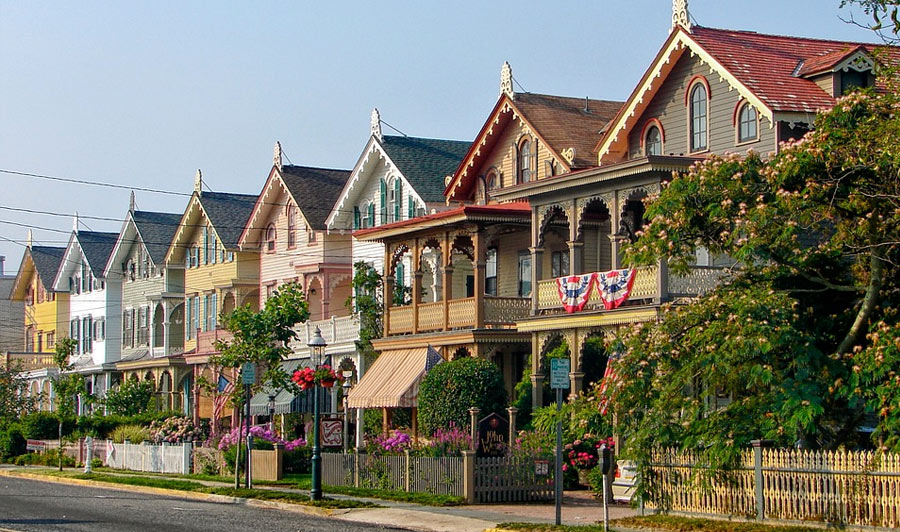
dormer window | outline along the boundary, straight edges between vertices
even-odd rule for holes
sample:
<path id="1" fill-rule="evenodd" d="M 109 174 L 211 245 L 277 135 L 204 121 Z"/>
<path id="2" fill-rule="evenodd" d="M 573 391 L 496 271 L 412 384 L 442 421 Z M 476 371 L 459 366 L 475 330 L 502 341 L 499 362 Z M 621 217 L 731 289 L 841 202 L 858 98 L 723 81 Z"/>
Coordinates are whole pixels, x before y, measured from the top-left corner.
<path id="1" fill-rule="evenodd" d="M 269 253 L 274 253 L 276 248 L 276 229 L 273 223 L 269 225 L 266 230 L 265 240 L 266 250 Z"/>
<path id="2" fill-rule="evenodd" d="M 841 94 L 843 95 L 856 88 L 866 88 L 870 86 L 869 79 L 869 71 L 860 71 L 849 69 L 848 70 L 840 73 L 841 79 Z"/>
<path id="3" fill-rule="evenodd" d="M 518 169 L 518 183 L 526 183 L 532 180 L 533 175 L 532 162 L 532 144 L 530 140 L 526 139 L 519 144 Z"/>
<path id="4" fill-rule="evenodd" d="M 654 125 L 647 130 L 644 142 L 644 151 L 646 156 L 650 156 L 661 155 L 663 151 L 662 148 L 662 136 L 659 127 Z"/>
<path id="5" fill-rule="evenodd" d="M 758 140 L 758 112 L 748 103 L 744 103 L 740 108 L 738 116 L 738 143 L 752 142 Z"/>
<path id="6" fill-rule="evenodd" d="M 690 151 L 694 152 L 706 150 L 708 146 L 708 95 L 706 84 L 702 81 L 698 81 L 692 85 L 690 90 L 689 107 L 690 147 Z"/>

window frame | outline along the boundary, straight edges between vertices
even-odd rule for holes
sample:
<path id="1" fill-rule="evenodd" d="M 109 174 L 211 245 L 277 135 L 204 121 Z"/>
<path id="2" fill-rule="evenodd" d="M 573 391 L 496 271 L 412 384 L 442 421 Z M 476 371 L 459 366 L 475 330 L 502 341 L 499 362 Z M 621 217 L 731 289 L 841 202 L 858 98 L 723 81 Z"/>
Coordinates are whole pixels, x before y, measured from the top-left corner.
<path id="1" fill-rule="evenodd" d="M 498 275 L 499 262 L 498 251 L 496 247 L 491 247 L 486 250 L 485 259 L 485 295 L 494 296 L 498 296 Z M 493 268 L 493 272 L 491 272 L 492 266 Z"/>
<path id="2" fill-rule="evenodd" d="M 527 298 L 532 297 L 533 290 L 532 281 L 533 270 L 532 257 L 530 251 L 519 251 L 517 258 L 517 293 L 519 298 Z M 527 262 L 527 279 L 523 273 L 523 267 Z M 528 288 L 527 293 L 524 289 L 527 285 Z"/>
<path id="3" fill-rule="evenodd" d="M 759 141 L 760 131 L 760 113 L 747 101 L 742 101 L 738 106 L 735 122 L 736 145 L 742 145 L 752 143 Z M 755 115 L 755 119 L 753 122 L 755 135 L 752 137 L 742 137 L 743 119 L 743 112 L 748 109 L 751 110 Z"/>
<path id="4" fill-rule="evenodd" d="M 517 156 L 516 160 L 517 166 L 516 170 L 517 176 L 517 183 L 521 184 L 530 182 L 534 180 L 534 169 L 531 168 L 533 155 L 531 151 L 533 146 L 532 139 L 526 136 L 520 140 L 517 146 Z M 525 150 L 526 146 L 528 150 L 526 154 Z"/>
<path id="5" fill-rule="evenodd" d="M 663 136 L 661 128 L 659 127 L 657 123 L 649 123 L 646 131 L 643 137 L 643 142 L 644 148 L 643 152 L 644 156 L 660 156 L 664 154 Z M 652 144 L 658 144 L 659 148 L 658 153 L 650 153 L 650 148 L 651 144 L 650 139 L 650 135 L 655 131 L 657 135 L 657 141 Z"/>
<path id="6" fill-rule="evenodd" d="M 287 229 L 287 249 L 296 249 L 297 243 L 296 205 L 290 204 L 286 206 Z"/>
<path id="7" fill-rule="evenodd" d="M 269 223 L 266 228 L 264 236 L 265 248 L 265 252 L 269 254 L 275 253 L 277 246 L 277 230 L 274 223 Z"/>
<path id="8" fill-rule="evenodd" d="M 709 109 L 711 98 L 711 93 L 709 85 L 706 79 L 701 76 L 697 76 L 689 83 L 686 95 L 688 138 L 688 153 L 692 154 L 697 153 L 701 153 L 709 150 Z M 701 90 L 703 94 L 702 137 L 703 145 L 699 146 L 695 145 L 695 125 L 701 124 L 695 116 L 695 109 L 694 94 Z"/>

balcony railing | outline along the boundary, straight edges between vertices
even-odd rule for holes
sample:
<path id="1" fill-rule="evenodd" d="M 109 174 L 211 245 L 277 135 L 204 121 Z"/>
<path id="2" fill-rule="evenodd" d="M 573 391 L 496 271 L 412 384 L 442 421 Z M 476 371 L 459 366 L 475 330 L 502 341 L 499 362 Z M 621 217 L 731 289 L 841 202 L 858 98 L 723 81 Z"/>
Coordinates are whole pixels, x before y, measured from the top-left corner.
<path id="1" fill-rule="evenodd" d="M 217 328 L 216 330 L 201 332 L 197 334 L 197 353 L 203 353 L 216 352 L 217 348 L 215 347 L 216 341 L 227 341 L 233 339 L 233 334 L 226 330 Z"/>
<path id="2" fill-rule="evenodd" d="M 23 371 L 27 371 L 51 368 L 55 367 L 54 358 L 54 354 L 50 353 L 6 353 L 0 360 L 4 362 L 4 367 L 13 367 L 18 366 Z"/>
<path id="3" fill-rule="evenodd" d="M 359 320 L 353 316 L 346 316 L 342 317 L 335 317 L 325 320 L 310 321 L 300 325 L 295 330 L 298 336 L 296 340 L 290 344 L 295 356 L 307 356 L 309 350 L 307 343 L 317 326 L 320 330 L 322 335 L 328 346 L 325 351 L 330 351 L 354 346 L 354 342 L 359 338 Z"/>
<path id="4" fill-rule="evenodd" d="M 414 323 L 414 307 L 410 305 L 391 307 L 389 311 L 389 335 L 420 333 L 459 329 L 472 328 L 476 327 L 476 313 L 477 297 L 450 300 L 447 304 L 447 322 L 445 328 L 444 319 L 444 302 L 423 303 L 418 305 L 417 323 Z M 488 328 L 512 328 L 517 320 L 525 317 L 529 314 L 531 300 L 527 298 L 493 297 L 485 296 L 483 300 L 484 310 L 484 326 Z"/>
<path id="5" fill-rule="evenodd" d="M 628 301 L 651 300 L 658 300 L 663 298 L 690 297 L 701 295 L 713 289 L 727 273 L 726 269 L 718 267 L 700 266 L 691 266 L 689 272 L 681 277 L 670 273 L 666 283 L 660 283 L 658 267 L 638 268 L 630 296 Z M 565 312 L 559 297 L 556 279 L 539 280 L 537 290 L 537 308 L 544 313 Z M 601 299 L 599 291 L 595 289 L 591 293 L 584 310 L 601 310 L 605 308 Z M 659 294 L 660 285 L 669 287 L 666 294 Z"/>

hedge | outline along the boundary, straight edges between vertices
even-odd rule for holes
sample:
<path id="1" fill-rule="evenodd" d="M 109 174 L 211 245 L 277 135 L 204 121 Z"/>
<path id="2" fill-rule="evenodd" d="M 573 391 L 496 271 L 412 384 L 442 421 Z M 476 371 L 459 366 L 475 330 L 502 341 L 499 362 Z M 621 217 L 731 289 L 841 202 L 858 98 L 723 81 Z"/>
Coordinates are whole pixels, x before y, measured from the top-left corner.
<path id="1" fill-rule="evenodd" d="M 457 427 L 466 427 L 469 423 L 469 408 L 475 406 L 481 409 L 482 417 L 494 412 L 500 413 L 507 406 L 507 397 L 503 377 L 498 367 L 489 361 L 478 358 L 464 358 L 439 364 L 432 368 L 423 380 L 420 386 L 418 401 L 418 414 L 419 426 L 429 435 L 439 428 L 447 428 L 453 425 Z"/>

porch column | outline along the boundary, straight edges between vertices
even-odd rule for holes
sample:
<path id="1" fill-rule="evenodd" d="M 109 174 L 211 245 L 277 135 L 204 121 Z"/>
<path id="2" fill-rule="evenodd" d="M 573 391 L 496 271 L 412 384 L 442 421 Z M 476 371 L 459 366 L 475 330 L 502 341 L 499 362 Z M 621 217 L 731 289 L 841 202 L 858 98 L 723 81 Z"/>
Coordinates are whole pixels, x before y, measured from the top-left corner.
<path id="1" fill-rule="evenodd" d="M 162 302 L 163 314 L 163 342 L 164 354 L 168 355 L 170 346 L 171 345 L 170 334 L 171 325 L 170 320 L 170 313 L 169 304 L 166 302 Z"/>
<path id="2" fill-rule="evenodd" d="M 541 372 L 540 364 L 541 356 L 541 349 L 540 340 L 537 333 L 532 333 L 532 342 L 531 365 L 532 371 L 531 375 L 532 389 L 532 412 L 542 406 L 543 400 L 542 396 L 544 376 Z"/>
<path id="3" fill-rule="evenodd" d="M 485 278 L 486 268 L 485 256 L 486 252 L 485 247 L 485 240 L 481 230 L 478 230 L 473 236 L 475 277 L 474 278 L 474 289 L 475 305 L 474 328 L 479 329 L 484 328 L 485 312 L 485 286 L 486 282 Z"/>
<path id="4" fill-rule="evenodd" d="M 323 272 L 321 279 L 322 279 L 322 311 L 322 318 L 327 320 L 330 315 L 330 303 L 331 299 L 330 280 L 330 275 Z"/>
<path id="5" fill-rule="evenodd" d="M 451 259 L 451 248 L 450 233 L 445 231 L 441 245 L 442 278 L 443 328 L 444 331 L 449 330 L 449 303 L 452 296 L 452 279 L 453 269 Z"/>
<path id="6" fill-rule="evenodd" d="M 539 308 L 539 295 L 538 284 L 542 277 L 542 266 L 544 249 L 541 247 L 531 247 L 529 250 L 531 254 L 532 269 L 532 293 L 531 297 L 532 301 L 532 315 L 537 315 Z"/>
<path id="7" fill-rule="evenodd" d="M 566 242 L 569 249 L 569 275 L 575 275 L 583 273 L 583 242 L 572 240 Z"/>
<path id="8" fill-rule="evenodd" d="M 421 251 L 419 238 L 415 239 L 412 251 L 411 266 L 412 273 L 411 278 L 411 302 L 413 317 L 413 334 L 419 333 L 419 315 L 418 310 L 422 289 L 421 291 L 423 273 L 421 269 L 420 258 Z"/>
<path id="9" fill-rule="evenodd" d="M 610 207 L 610 234 L 609 236 L 611 249 L 610 247 L 611 270 L 619 269 L 621 264 L 620 255 L 620 249 L 621 243 L 618 237 L 616 236 L 619 232 L 621 227 L 621 213 L 619 205 L 619 194 L 617 190 L 613 195 L 612 204 Z"/>

